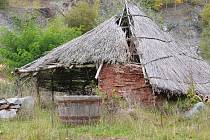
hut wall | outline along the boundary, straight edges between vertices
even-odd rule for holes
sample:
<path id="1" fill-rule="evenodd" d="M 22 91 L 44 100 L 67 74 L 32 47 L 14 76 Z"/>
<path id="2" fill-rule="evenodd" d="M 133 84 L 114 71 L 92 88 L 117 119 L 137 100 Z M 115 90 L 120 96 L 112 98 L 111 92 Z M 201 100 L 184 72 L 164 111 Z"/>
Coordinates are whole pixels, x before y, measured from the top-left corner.
<path id="1" fill-rule="evenodd" d="M 152 90 L 150 85 L 146 84 L 141 66 L 132 64 L 128 64 L 126 65 L 104 65 L 100 73 L 98 80 L 98 84 L 100 91 L 101 91 L 109 95 L 113 94 L 115 92 L 121 96 L 133 102 L 135 102 L 146 105 L 154 105 L 155 101 L 155 97 L 152 93 Z"/>
<path id="2" fill-rule="evenodd" d="M 48 90 L 52 90 L 52 89 L 57 92 L 62 92 L 71 95 L 90 95 L 95 94 L 92 89 L 97 85 L 95 78 L 96 68 L 94 67 L 84 67 L 86 66 L 79 68 L 66 69 L 62 68 L 58 68 L 54 70 L 44 71 L 39 72 L 39 76 L 37 76 L 39 84 L 39 86 Z"/>

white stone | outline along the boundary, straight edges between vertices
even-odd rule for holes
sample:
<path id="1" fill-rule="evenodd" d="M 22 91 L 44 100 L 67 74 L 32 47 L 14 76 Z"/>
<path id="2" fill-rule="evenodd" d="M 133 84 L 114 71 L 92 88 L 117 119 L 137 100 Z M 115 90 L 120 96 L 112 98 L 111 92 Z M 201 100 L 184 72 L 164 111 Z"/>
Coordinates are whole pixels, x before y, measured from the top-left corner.
<path id="1" fill-rule="evenodd" d="M 21 104 L 21 109 L 28 110 L 28 111 L 32 111 L 34 107 L 35 102 L 33 97 L 31 96 L 25 96 L 27 97 L 20 98 Z"/>
<path id="2" fill-rule="evenodd" d="M 20 105 L 21 103 L 21 102 L 20 98 L 7 98 L 9 99 L 5 99 L 11 104 Z"/>
<path id="3" fill-rule="evenodd" d="M 17 114 L 16 113 L 17 110 L 16 109 L 12 109 L 10 110 L 1 110 L 0 113 L 0 118 L 3 119 L 7 119 L 16 117 Z"/>
<path id="4" fill-rule="evenodd" d="M 8 102 L 4 99 L 0 99 L 0 104 L 6 104 Z"/>
<path id="5" fill-rule="evenodd" d="M 203 102 L 199 102 L 195 104 L 189 111 L 185 112 L 184 116 L 187 117 L 191 117 L 198 113 L 204 109 L 205 105 Z"/>

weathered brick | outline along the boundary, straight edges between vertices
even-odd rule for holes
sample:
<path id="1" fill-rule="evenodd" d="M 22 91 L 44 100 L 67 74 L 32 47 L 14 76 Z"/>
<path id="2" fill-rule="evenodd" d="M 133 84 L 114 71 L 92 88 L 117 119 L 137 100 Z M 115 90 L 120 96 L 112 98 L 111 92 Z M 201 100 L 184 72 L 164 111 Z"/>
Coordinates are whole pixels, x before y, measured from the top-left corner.
<path id="1" fill-rule="evenodd" d="M 111 65 L 105 64 L 107 65 L 104 65 L 100 73 L 98 80 L 99 89 L 103 92 L 109 95 L 110 95 L 115 91 L 120 95 L 127 98 L 129 97 L 133 102 L 137 102 L 141 104 L 148 105 L 153 105 L 155 102 L 155 97 L 152 93 L 152 91 L 151 86 L 145 83 L 145 80 L 143 75 L 142 68 L 141 66 L 132 64 L 122 65 Z"/>

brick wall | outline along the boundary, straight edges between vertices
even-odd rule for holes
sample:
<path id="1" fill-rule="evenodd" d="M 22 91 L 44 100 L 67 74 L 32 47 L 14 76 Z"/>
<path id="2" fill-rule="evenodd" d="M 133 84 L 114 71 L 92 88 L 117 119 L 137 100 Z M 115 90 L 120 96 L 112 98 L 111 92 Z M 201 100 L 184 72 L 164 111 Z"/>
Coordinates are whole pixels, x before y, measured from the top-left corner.
<path id="1" fill-rule="evenodd" d="M 155 102 L 155 96 L 152 95 L 152 90 L 150 86 L 151 85 L 146 84 L 144 78 L 141 66 L 132 64 L 129 64 L 125 65 L 103 65 L 103 67 L 100 73 L 98 80 L 99 89 L 103 92 L 109 95 L 111 95 L 114 91 L 128 100 L 133 103 L 140 103 L 146 105 L 153 105 Z"/>

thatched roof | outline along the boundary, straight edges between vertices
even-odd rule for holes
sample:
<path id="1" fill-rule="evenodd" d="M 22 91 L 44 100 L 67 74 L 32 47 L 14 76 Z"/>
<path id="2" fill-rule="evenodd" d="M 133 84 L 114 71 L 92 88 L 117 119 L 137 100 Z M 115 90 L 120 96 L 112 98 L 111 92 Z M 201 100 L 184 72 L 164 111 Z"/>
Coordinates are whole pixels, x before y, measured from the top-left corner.
<path id="1" fill-rule="evenodd" d="M 144 66 L 146 73 L 150 83 L 154 89 L 163 89 L 167 91 L 171 91 L 171 93 L 186 93 L 192 83 L 194 83 L 195 88 L 197 92 L 206 94 L 210 94 L 210 67 L 203 59 L 199 57 L 195 54 L 190 54 L 186 48 L 180 44 L 173 39 L 170 34 L 166 33 L 162 31 L 158 27 L 150 18 L 139 16 L 133 16 L 134 23 L 134 27 L 133 31 L 137 39 L 138 47 L 137 46 L 138 54 L 142 57 L 141 62 Z M 131 15 L 136 14 L 140 14 L 145 15 L 138 8 L 134 6 L 129 7 Z"/>
<path id="2" fill-rule="evenodd" d="M 129 25 L 132 35 L 130 39 L 134 42 L 138 55 L 140 59 L 140 63 L 143 67 L 145 75 L 145 79 L 147 79 L 155 91 L 166 91 L 171 94 L 185 94 L 189 88 L 193 83 L 197 92 L 204 94 L 210 94 L 210 66 L 201 58 L 185 49 L 186 48 L 174 40 L 168 33 L 164 32 L 148 17 L 135 5 L 128 4 L 125 8 L 125 12 L 127 9 L 127 17 L 131 20 Z M 57 48 L 53 49 L 50 53 L 23 67 L 17 70 L 20 73 L 28 73 L 50 68 L 59 67 L 70 67 L 74 64 L 100 63 L 104 62 L 113 64 L 120 63 L 131 63 L 130 58 L 131 54 L 127 42 L 126 34 L 118 24 L 119 20 L 122 20 L 123 15 L 120 17 L 116 16 L 104 22 L 94 29 L 78 38 L 75 39 Z"/>
<path id="3" fill-rule="evenodd" d="M 56 65 L 69 68 L 72 64 L 100 63 L 102 62 L 115 63 L 123 63 L 128 61 L 127 57 L 129 50 L 128 52 L 128 47 L 125 37 L 126 39 L 125 34 L 120 27 L 116 23 L 116 18 L 114 17 L 110 19 L 101 24 L 92 30 L 77 38 L 59 47 L 54 49 L 46 55 L 23 67 L 19 69 L 19 72 L 30 72 L 39 71 L 40 69 L 44 69 L 48 67 L 56 64 Z"/>

